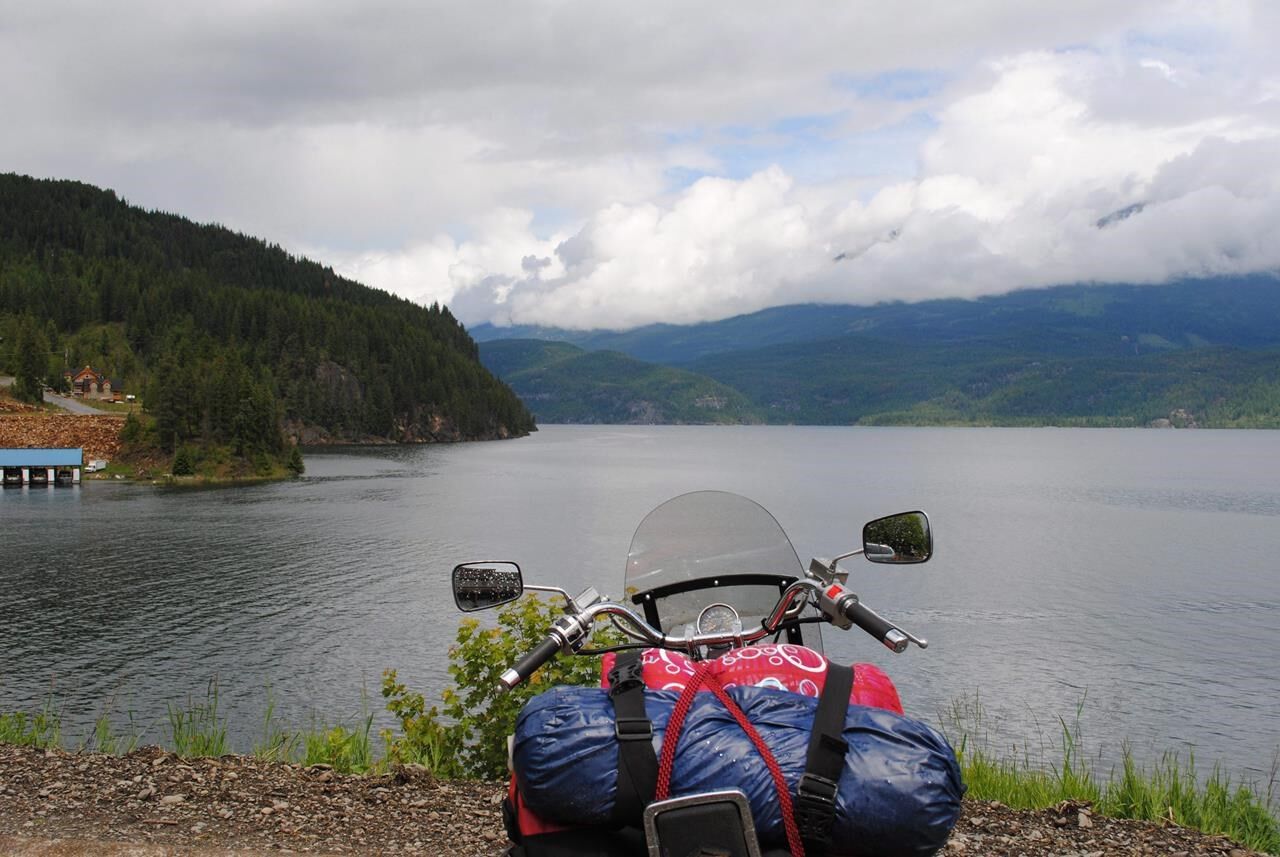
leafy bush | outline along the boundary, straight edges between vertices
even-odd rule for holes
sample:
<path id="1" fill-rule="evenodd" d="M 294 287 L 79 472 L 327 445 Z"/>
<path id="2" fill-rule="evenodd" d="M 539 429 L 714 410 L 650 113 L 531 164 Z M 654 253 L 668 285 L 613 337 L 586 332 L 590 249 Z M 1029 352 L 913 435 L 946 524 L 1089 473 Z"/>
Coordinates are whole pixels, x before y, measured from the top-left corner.
<path id="1" fill-rule="evenodd" d="M 477 619 L 467 618 L 460 623 L 455 645 L 450 648 L 450 673 L 457 687 L 443 691 L 443 712 L 434 707 L 428 709 L 421 694 L 408 691 L 391 670 L 384 674 L 382 689 L 389 710 L 401 721 L 402 738 L 383 733 L 389 759 L 422 763 L 443 775 L 465 775 L 488 778 L 502 777 L 507 771 L 507 736 L 513 732 L 518 713 L 530 698 L 555 685 L 594 685 L 599 683 L 599 659 L 592 657 L 556 657 L 526 681 L 507 692 L 499 682 L 500 675 L 544 638 L 552 622 L 563 612 L 561 604 L 531 595 L 497 611 L 497 627 L 483 627 Z M 623 642 L 622 635 L 608 627 L 597 627 L 588 645 L 605 646 Z"/>
<path id="2" fill-rule="evenodd" d="M 434 706 L 427 710 L 424 695 L 410 690 L 397 680 L 396 670 L 388 670 L 383 673 L 382 694 L 387 700 L 386 708 L 401 723 L 401 736 L 397 738 L 391 730 L 385 729 L 380 733 L 385 745 L 385 762 L 390 763 L 415 763 L 424 765 L 437 775 L 444 777 L 458 777 L 464 773 L 458 759 L 457 750 L 461 743 L 461 733 L 456 724 L 446 725 L 440 722 L 438 709 Z"/>

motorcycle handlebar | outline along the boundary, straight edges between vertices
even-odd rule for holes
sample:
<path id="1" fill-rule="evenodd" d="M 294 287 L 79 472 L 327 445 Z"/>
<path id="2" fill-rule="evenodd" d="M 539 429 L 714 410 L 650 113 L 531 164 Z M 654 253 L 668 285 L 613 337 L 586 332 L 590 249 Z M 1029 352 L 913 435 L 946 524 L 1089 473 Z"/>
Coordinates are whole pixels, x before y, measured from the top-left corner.
<path id="1" fill-rule="evenodd" d="M 908 637 L 888 621 L 859 601 L 847 605 L 845 612 L 847 617 L 860 628 L 880 641 L 888 648 L 896 653 L 902 653 L 907 647 L 910 641 Z"/>
<path id="2" fill-rule="evenodd" d="M 561 647 L 560 641 L 554 637 L 549 635 L 536 647 L 525 655 L 512 667 L 502 674 L 500 681 L 508 690 L 525 680 L 560 651 Z"/>
<path id="3" fill-rule="evenodd" d="M 611 615 L 620 629 L 636 638 L 662 648 L 685 649 L 696 646 L 722 644 L 749 645 L 777 631 L 785 621 L 796 618 L 805 603 L 804 594 L 808 592 L 822 593 L 821 587 L 813 580 L 798 580 L 784 592 L 772 614 L 764 619 L 760 626 L 745 632 L 696 634 L 690 637 L 670 635 L 651 627 L 642 617 L 623 605 L 600 600 L 570 617 L 562 617 L 546 638 L 501 675 L 500 682 L 509 690 L 524 681 L 561 650 L 576 651 L 598 615 Z M 847 618 L 896 653 L 902 653 L 913 639 L 850 595 L 845 603 L 832 607 L 837 611 L 842 610 Z M 922 648 L 928 644 L 922 640 L 916 640 Z"/>

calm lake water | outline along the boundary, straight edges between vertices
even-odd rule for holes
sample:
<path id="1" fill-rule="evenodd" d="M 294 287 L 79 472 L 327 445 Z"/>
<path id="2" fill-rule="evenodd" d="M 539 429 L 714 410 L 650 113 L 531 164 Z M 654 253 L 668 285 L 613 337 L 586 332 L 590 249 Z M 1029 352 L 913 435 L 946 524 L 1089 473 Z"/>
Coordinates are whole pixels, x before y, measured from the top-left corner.
<path id="1" fill-rule="evenodd" d="M 1060 718 L 1080 717 L 1086 745 L 1108 765 L 1126 740 L 1141 758 L 1192 747 L 1202 769 L 1219 760 L 1236 776 L 1267 777 L 1280 736 L 1280 432 L 1029 429 L 880 429 L 751 427 L 548 427 L 528 439 L 486 444 L 325 451 L 307 455 L 307 477 L 293 483 L 186 491 L 96 481 L 74 489 L 7 490 L 0 494 L 0 626 L 0 710 L 37 709 L 52 693 L 69 740 L 81 740 L 104 709 L 154 742 L 167 738 L 166 704 L 201 698 L 216 675 L 235 746 L 246 751 L 259 735 L 269 694 L 278 716 L 296 725 L 357 720 L 364 696 L 380 724 L 379 673 L 390 666 L 434 698 L 447 683 L 447 650 L 458 624 L 447 585 L 450 567 L 467 559 L 514 559 L 529 580 L 619 593 L 631 534 L 647 511 L 677 493 L 712 488 L 744 493 L 775 513 L 803 560 L 855 548 L 863 520 L 895 511 L 924 507 L 933 519 L 938 554 L 928 565 L 891 569 L 858 561 L 850 581 L 866 602 L 932 644 L 896 657 L 858 631 L 825 633 L 827 653 L 844 660 L 873 660 L 894 675 L 909 713 L 935 723 L 954 700 L 979 695 L 996 746 L 1057 747 Z"/>

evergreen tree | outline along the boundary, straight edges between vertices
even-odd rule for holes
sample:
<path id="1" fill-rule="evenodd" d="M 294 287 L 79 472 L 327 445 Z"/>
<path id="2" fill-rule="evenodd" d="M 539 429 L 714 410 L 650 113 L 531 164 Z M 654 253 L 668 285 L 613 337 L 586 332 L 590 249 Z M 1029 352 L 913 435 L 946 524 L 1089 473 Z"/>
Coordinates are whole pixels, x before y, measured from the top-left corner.
<path id="1" fill-rule="evenodd" d="M 297 445 L 291 445 L 289 456 L 286 466 L 289 472 L 295 476 L 299 476 L 303 474 L 305 470 L 305 466 L 300 449 Z"/>
<path id="2" fill-rule="evenodd" d="M 39 328 L 29 316 L 20 320 L 15 347 L 17 364 L 13 386 L 13 393 L 16 398 L 38 404 L 43 398 L 43 383 L 47 370 L 48 344 Z"/>
<path id="3" fill-rule="evenodd" d="M 184 445 L 179 447 L 174 457 L 172 465 L 171 471 L 174 476 L 189 476 L 194 474 L 194 466 L 192 453 L 188 447 Z"/>

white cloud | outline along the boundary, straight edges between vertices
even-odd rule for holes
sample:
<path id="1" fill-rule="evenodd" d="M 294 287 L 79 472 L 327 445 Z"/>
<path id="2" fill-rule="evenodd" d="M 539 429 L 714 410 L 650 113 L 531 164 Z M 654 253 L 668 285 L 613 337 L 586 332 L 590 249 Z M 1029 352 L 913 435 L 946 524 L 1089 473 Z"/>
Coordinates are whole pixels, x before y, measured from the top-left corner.
<path id="1" fill-rule="evenodd" d="M 699 320 L 800 300 L 855 301 L 974 294 L 1081 279 L 1158 281 L 1176 275 L 1273 267 L 1280 125 L 1280 65 L 1269 37 L 1280 20 L 1275 3 L 1228 0 L 915 3 L 742 2 L 729 7 L 664 1 L 632 6 L 545 0 L 516 4 L 236 2 L 199 10 L 159 2 L 22 4 L 0 0 L 0 169 L 85 180 L 112 187 L 133 202 L 227 224 L 321 258 L 370 283 L 421 301 L 447 301 L 462 317 L 590 326 Z M 1141 213 L 1098 230 L 1097 219 L 1138 201 Z"/>
<path id="2" fill-rule="evenodd" d="M 1162 124 L 1097 115 L 1087 98 L 1145 61 L 1117 64 L 1114 57 L 1083 52 L 1027 54 L 994 62 L 984 76 L 988 85 L 954 101 L 938 113 L 936 129 L 921 147 L 921 175 L 884 187 L 864 202 L 797 185 L 776 166 L 741 180 L 705 178 L 665 201 L 617 204 L 600 209 L 565 243 L 532 251 L 560 264 L 526 278 L 517 263 L 534 240 L 531 232 L 507 231 L 513 247 L 504 264 L 468 269 L 467 284 L 454 277 L 453 295 L 477 287 L 469 311 L 493 304 L 492 320 L 580 327 L 625 327 L 657 321 L 692 322 L 798 301 L 858 302 L 992 294 L 1015 288 L 1081 281 L 1159 282 L 1173 277 L 1234 273 L 1280 267 L 1280 127 L 1247 110 L 1247 94 L 1218 115 Z M 1145 203 L 1143 211 L 1100 229 L 1097 221 L 1133 203 Z M 504 299 L 495 304 L 485 292 L 497 285 Z"/>

